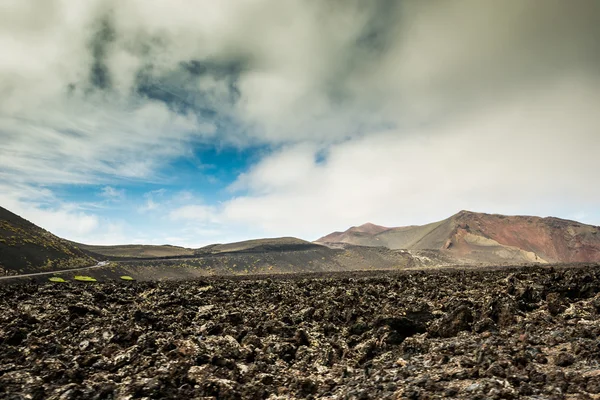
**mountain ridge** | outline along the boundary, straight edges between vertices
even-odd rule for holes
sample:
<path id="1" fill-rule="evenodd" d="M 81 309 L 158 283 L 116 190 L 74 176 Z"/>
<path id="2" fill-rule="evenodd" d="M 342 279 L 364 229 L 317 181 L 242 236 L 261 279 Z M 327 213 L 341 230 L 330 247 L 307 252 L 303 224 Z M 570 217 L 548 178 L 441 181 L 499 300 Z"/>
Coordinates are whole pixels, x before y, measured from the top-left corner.
<path id="1" fill-rule="evenodd" d="M 334 232 L 315 241 L 317 243 L 332 245 L 342 243 L 366 246 L 383 246 L 393 249 L 420 250 L 439 250 L 462 261 L 491 263 L 509 261 L 544 263 L 569 262 L 600 262 L 600 227 L 555 217 L 541 217 L 522 215 L 512 216 L 482 213 L 462 210 L 446 219 L 423 225 L 390 228 L 374 234 L 356 231 L 351 228 L 343 232 Z"/>
<path id="2" fill-rule="evenodd" d="M 0 273 L 4 275 L 25 275 L 43 272 L 59 272 L 65 276 L 76 275 L 79 270 L 99 280 L 117 279 L 122 275 L 134 276 L 136 280 L 189 279 L 210 275 L 229 275 L 265 273 L 295 273 L 387 269 L 402 269 L 424 264 L 423 259 L 416 258 L 407 252 L 395 251 L 389 249 L 352 246 L 342 249 L 334 249 L 293 237 L 266 238 L 230 243 L 209 245 L 198 249 L 191 249 L 167 245 L 124 245 L 98 246 L 81 244 L 60 238 L 7 210 L 0 207 Z M 100 260 L 111 261 L 93 269 L 85 269 Z M 48 279 L 45 275 L 37 278 L 43 280 Z"/>
<path id="3" fill-rule="evenodd" d="M 480 213 L 463 210 L 445 219 L 427 224 L 398 227 L 388 227 L 371 223 L 354 226 L 343 232 L 334 232 L 313 242 L 291 237 L 253 239 L 235 243 L 213 244 L 196 249 L 167 245 L 128 245 L 98 246 L 81 244 L 62 239 L 5 209 L 0 206 L 0 273 L 12 274 L 51 271 L 92 265 L 98 260 L 138 263 L 152 260 L 156 270 L 165 273 L 161 266 L 167 260 L 183 265 L 189 264 L 212 273 L 226 273 L 270 271 L 283 272 L 402 268 L 419 266 L 466 265 L 488 266 L 492 265 L 600 262 L 600 227 L 554 217 L 516 216 Z"/>

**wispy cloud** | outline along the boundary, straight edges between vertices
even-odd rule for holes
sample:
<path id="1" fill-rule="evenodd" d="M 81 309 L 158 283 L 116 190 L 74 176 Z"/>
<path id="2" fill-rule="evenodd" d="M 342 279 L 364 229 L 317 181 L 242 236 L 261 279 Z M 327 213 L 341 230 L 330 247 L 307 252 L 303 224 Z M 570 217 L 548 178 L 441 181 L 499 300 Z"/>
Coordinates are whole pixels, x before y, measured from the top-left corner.
<path id="1" fill-rule="evenodd" d="M 195 223 L 219 223 L 219 218 L 216 207 L 196 204 L 189 204 L 172 210 L 169 214 L 169 218 L 175 221 L 192 221 Z"/>
<path id="2" fill-rule="evenodd" d="M 85 237 L 101 229 L 101 222 L 97 215 L 80 210 L 77 204 L 62 201 L 54 196 L 52 192 L 46 189 L 27 185 L 7 185 L 0 183 L 0 205 L 35 223 L 56 234 L 74 239 Z"/>
<path id="3" fill-rule="evenodd" d="M 151 191 L 144 194 L 145 203 L 138 207 L 138 212 L 144 213 L 156 210 L 160 208 L 162 204 L 161 203 L 162 199 L 164 195 L 167 191 L 163 188 Z"/>
<path id="4" fill-rule="evenodd" d="M 116 201 L 123 200 L 125 197 L 125 189 L 117 189 L 111 186 L 105 186 L 101 188 L 100 192 L 100 196 L 105 198 L 111 201 Z"/>

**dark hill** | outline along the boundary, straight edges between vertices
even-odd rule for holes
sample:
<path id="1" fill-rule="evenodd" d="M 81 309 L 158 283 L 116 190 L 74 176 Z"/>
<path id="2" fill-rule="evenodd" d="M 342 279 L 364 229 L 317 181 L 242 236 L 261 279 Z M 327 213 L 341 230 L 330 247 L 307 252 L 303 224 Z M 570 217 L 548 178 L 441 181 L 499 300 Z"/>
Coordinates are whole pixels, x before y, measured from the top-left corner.
<path id="1" fill-rule="evenodd" d="M 274 238 L 256 239 L 224 244 L 213 244 L 196 250 L 196 254 L 213 254 L 237 252 L 278 252 L 276 251 L 284 252 L 302 250 L 309 250 L 323 247 L 320 245 L 292 237 L 282 237 L 280 238 Z"/>
<path id="2" fill-rule="evenodd" d="M 65 269 L 93 265 L 97 261 L 69 242 L 60 238 L 7 210 L 0 206 L 0 271 L 1 275 L 10 274 L 30 273 Z"/>
<path id="3" fill-rule="evenodd" d="M 169 245 L 143 245 L 139 244 L 125 245 L 90 245 L 72 242 L 76 246 L 95 258 L 100 258 L 118 261 L 133 260 L 194 258 L 200 256 L 238 252 L 254 253 L 267 252 L 286 252 L 300 250 L 305 250 L 324 247 L 321 245 L 290 237 L 283 237 L 281 238 L 272 238 L 258 239 L 222 244 L 212 244 L 196 249 L 182 247 Z"/>
<path id="4" fill-rule="evenodd" d="M 121 245 L 90 245 L 72 242 L 76 246 L 92 256 L 96 256 L 110 260 L 112 259 L 149 258 L 185 257 L 194 255 L 194 250 L 182 247 L 169 245 L 143 245 L 139 244 Z"/>

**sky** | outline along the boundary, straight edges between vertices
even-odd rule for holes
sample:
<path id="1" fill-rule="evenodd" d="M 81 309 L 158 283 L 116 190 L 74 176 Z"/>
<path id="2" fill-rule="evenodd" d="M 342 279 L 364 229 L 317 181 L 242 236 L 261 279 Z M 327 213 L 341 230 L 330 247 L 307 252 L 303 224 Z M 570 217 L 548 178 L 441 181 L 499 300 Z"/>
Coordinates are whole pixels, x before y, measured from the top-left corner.
<path id="1" fill-rule="evenodd" d="M 0 205 L 62 237 L 90 244 L 172 244 L 192 247 L 262 237 L 294 236 L 309 240 L 367 222 L 390 226 L 421 224 L 443 219 L 463 209 L 502 214 L 557 216 L 600 226 L 600 3 L 596 0 L 436 0 L 426 1 L 376 0 L 193 0 L 3 0 L 0 9 Z"/>

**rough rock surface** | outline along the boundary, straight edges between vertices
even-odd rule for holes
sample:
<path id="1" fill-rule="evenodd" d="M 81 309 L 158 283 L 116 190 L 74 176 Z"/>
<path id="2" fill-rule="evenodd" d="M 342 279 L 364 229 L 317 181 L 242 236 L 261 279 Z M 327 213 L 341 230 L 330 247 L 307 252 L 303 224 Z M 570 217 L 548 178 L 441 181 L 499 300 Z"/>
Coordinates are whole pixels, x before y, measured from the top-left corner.
<path id="1" fill-rule="evenodd" d="M 215 278 L 183 282 L 102 283 L 85 285 L 20 284 L 0 286 L 0 399 L 107 399 L 162 398 L 277 399 L 300 398 L 355 399 L 403 398 L 414 399 L 458 398 L 469 399 L 593 399 L 600 394 L 600 268 L 589 267 L 567 269 L 537 268 L 484 271 L 451 271 L 356 274 L 326 274 L 319 277 L 275 277 L 254 280 Z"/>

